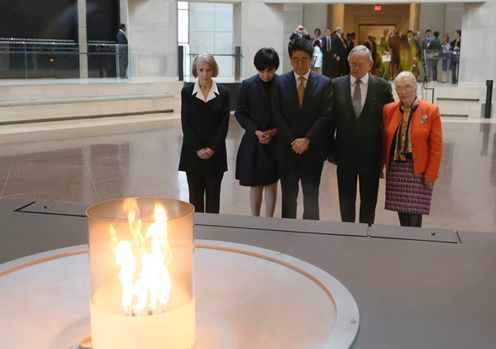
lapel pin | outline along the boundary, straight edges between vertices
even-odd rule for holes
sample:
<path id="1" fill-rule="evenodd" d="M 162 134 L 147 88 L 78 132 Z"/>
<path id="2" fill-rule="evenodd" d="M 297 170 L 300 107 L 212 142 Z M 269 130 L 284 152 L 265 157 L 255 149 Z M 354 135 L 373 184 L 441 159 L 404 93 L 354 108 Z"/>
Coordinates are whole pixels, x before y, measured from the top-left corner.
<path id="1" fill-rule="evenodd" d="M 428 115 L 426 114 L 425 114 L 419 119 L 421 120 L 419 120 L 422 125 L 428 118 Z"/>

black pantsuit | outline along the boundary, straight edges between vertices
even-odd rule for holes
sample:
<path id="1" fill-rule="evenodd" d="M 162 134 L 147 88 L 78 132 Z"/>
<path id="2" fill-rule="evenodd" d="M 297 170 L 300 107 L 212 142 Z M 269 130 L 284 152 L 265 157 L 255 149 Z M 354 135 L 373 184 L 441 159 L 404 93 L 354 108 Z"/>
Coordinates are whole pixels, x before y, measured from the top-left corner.
<path id="1" fill-rule="evenodd" d="M 223 173 L 212 175 L 195 174 L 191 172 L 186 172 L 189 190 L 189 202 L 195 206 L 195 211 L 197 212 L 218 213 L 220 208 L 220 200 L 221 182 L 223 177 Z"/>
<path id="2" fill-rule="evenodd" d="M 190 195 L 190 201 L 195 207 L 196 212 L 218 213 L 219 209 L 221 181 L 224 173 L 227 169 L 227 157 L 225 141 L 228 127 L 230 111 L 228 89 L 217 84 L 218 91 L 213 99 L 206 102 L 200 99 L 193 93 L 194 85 L 190 84 L 183 88 L 181 94 L 181 118 L 183 137 L 179 166 L 179 171 L 185 171 L 187 176 Z M 203 148 L 211 148 L 215 153 L 210 159 L 201 159 L 196 153 Z"/>

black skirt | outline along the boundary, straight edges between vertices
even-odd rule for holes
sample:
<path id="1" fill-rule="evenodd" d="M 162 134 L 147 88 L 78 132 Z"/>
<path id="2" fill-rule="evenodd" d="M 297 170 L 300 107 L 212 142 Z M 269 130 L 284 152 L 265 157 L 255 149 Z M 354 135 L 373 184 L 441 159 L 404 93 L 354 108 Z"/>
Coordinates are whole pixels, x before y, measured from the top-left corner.
<path id="1" fill-rule="evenodd" d="M 269 144 L 262 144 L 258 141 L 258 137 L 250 131 L 246 131 L 241 141 L 238 152 L 236 162 L 236 177 L 242 186 L 259 186 L 268 185 L 276 182 L 279 178 L 276 158 L 275 155 L 275 136 Z"/>

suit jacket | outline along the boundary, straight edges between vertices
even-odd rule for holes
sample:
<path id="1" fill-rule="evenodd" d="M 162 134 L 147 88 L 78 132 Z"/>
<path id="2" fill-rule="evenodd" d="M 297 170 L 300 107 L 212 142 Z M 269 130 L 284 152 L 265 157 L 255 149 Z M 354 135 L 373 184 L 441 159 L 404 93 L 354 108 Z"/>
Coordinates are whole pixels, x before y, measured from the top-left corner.
<path id="1" fill-rule="evenodd" d="M 311 71 L 309 75 L 305 90 L 303 104 L 300 109 L 298 100 L 297 87 L 294 72 L 290 71 L 278 78 L 272 103 L 273 117 L 278 131 L 277 140 L 277 157 L 280 162 L 298 159 L 311 162 L 321 162 L 325 160 L 328 146 L 329 121 L 331 113 L 332 86 L 329 78 Z M 308 149 L 301 155 L 295 154 L 291 147 L 292 140 L 305 137 L 311 141 Z"/>
<path id="2" fill-rule="evenodd" d="M 192 94 L 194 84 L 190 84 L 182 88 L 181 95 L 181 119 L 183 134 L 183 141 L 180 158 L 179 171 L 192 172 L 205 175 L 221 173 L 227 171 L 226 146 L 225 141 L 228 129 L 229 115 L 230 115 L 229 96 L 227 88 L 217 84 L 219 95 L 206 103 Z M 196 152 L 204 147 L 208 147 L 216 151 L 210 159 L 206 160 L 201 159 L 197 156 Z"/>
<path id="3" fill-rule="evenodd" d="M 128 41 L 125 34 L 120 30 L 119 30 L 116 35 L 116 42 L 118 50 L 119 55 L 126 56 L 127 56 L 128 52 Z"/>
<path id="4" fill-rule="evenodd" d="M 332 36 L 330 41 L 331 49 L 330 51 L 327 46 L 327 44 L 328 38 L 329 37 L 325 36 L 321 38 L 322 45 L 322 49 L 323 55 L 329 55 L 331 54 L 332 46 Z"/>
<path id="5" fill-rule="evenodd" d="M 380 171 L 382 152 L 382 111 L 384 105 L 393 101 L 391 85 L 384 79 L 369 74 L 369 79 L 366 99 L 358 119 L 355 115 L 352 102 L 350 75 L 345 76 L 332 80 L 333 90 L 333 117 L 331 123 L 331 139 L 330 156 L 334 158 L 338 166 L 360 171 Z"/>
<path id="6" fill-rule="evenodd" d="M 312 40 L 310 35 L 308 34 L 304 34 L 300 36 L 300 35 L 296 33 L 292 33 L 289 40 L 292 42 L 293 42 L 301 38 L 301 39 L 305 39 L 309 41 L 311 41 Z"/>
<path id="7" fill-rule="evenodd" d="M 411 116 L 411 125 L 410 125 L 414 170 L 415 174 L 425 173 L 425 178 L 435 181 L 438 176 L 442 153 L 442 130 L 440 116 L 439 107 L 426 101 L 420 100 L 418 107 Z M 403 116 L 400 110 L 398 101 L 385 105 L 383 113 L 384 133 L 383 164 L 387 167 L 389 164 L 389 159 L 391 151 L 391 146 L 397 130 Z"/>

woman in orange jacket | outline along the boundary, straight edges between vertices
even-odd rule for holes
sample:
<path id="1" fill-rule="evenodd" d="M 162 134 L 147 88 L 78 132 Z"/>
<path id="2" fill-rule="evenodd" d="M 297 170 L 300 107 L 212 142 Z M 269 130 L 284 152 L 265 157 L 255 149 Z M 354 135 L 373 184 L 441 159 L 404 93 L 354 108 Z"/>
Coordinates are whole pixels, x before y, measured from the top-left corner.
<path id="1" fill-rule="evenodd" d="M 385 209 L 397 211 L 401 226 L 408 226 L 421 227 L 423 214 L 429 214 L 430 209 L 433 186 L 438 176 L 442 153 L 442 132 L 439 107 L 426 101 L 419 100 L 416 94 L 417 89 L 415 76 L 410 71 L 403 71 L 395 79 L 395 88 L 400 100 L 385 105 L 383 111 L 384 142 L 383 163 L 386 167 L 386 200 Z"/>

